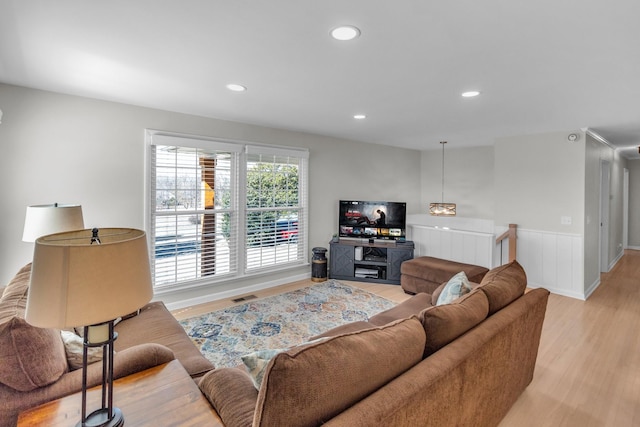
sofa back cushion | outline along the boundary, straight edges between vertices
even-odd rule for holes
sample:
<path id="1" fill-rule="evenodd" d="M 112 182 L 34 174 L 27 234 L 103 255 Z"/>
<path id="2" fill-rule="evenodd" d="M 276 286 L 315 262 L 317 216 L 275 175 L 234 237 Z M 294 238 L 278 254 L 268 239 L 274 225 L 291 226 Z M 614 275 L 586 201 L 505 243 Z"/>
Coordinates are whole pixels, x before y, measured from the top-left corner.
<path id="1" fill-rule="evenodd" d="M 431 305 L 431 299 L 429 294 L 423 293 L 419 293 L 391 308 L 375 315 L 369 318 L 369 321 L 372 325 L 381 326 L 403 318 L 408 318 L 412 316 L 417 316 L 422 310 Z"/>
<path id="2" fill-rule="evenodd" d="M 427 357 L 440 349 L 483 321 L 487 316 L 489 305 L 486 295 L 478 290 L 474 290 L 448 304 L 430 307 L 422 311 L 419 316 L 424 328 L 426 335 L 426 342 L 424 352 L 424 357 Z"/>
<path id="3" fill-rule="evenodd" d="M 500 310 L 510 303 L 524 294 L 527 284 L 527 278 L 523 267 L 515 260 L 507 264 L 502 265 L 491 270 L 487 273 L 481 282 L 479 288 L 486 294 L 489 304 L 489 316 Z"/>
<path id="4" fill-rule="evenodd" d="M 425 334 L 419 320 L 414 316 L 380 327 L 336 336 L 305 346 L 295 348 L 277 355 L 270 362 L 259 391 L 253 426 L 316 426 L 327 421 L 378 389 L 416 364 L 421 360 L 425 343 Z"/>
<path id="5" fill-rule="evenodd" d="M 0 300 L 0 382 L 16 390 L 23 391 L 30 391 L 54 382 L 66 372 L 68 367 L 64 347 L 59 330 L 39 328 L 30 325 L 24 319 L 30 276 L 31 264 L 22 268 L 6 288 Z"/>

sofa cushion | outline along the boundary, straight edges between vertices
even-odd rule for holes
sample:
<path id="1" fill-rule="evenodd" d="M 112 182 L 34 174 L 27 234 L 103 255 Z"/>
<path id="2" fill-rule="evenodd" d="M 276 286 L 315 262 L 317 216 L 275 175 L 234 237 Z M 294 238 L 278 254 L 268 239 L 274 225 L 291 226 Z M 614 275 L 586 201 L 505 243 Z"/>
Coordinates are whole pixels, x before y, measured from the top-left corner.
<path id="1" fill-rule="evenodd" d="M 373 316 L 369 319 L 369 322 L 374 325 L 380 326 L 403 318 L 407 318 L 413 315 L 417 315 L 423 310 L 431 305 L 431 300 L 429 294 L 423 293 L 419 293 L 415 295 L 392 308 L 384 311 Z"/>
<path id="2" fill-rule="evenodd" d="M 480 283 L 479 288 L 486 294 L 489 304 L 489 315 L 493 314 L 524 294 L 527 284 L 527 279 L 525 271 L 519 263 L 515 260 L 507 264 L 502 265 L 493 269 L 488 272 Z"/>
<path id="3" fill-rule="evenodd" d="M 251 377 L 255 387 L 259 390 L 267 367 L 271 359 L 272 359 L 279 353 L 289 350 L 293 348 L 285 348 L 281 349 L 273 349 L 259 350 L 240 357 L 247 371 Z M 300 346 L 307 345 L 325 338 L 318 338 L 298 345 Z"/>
<path id="4" fill-rule="evenodd" d="M 425 333 L 419 320 L 414 316 L 384 326 L 329 338 L 313 344 L 296 348 L 279 354 L 271 360 L 259 391 L 253 426 L 291 426 L 318 425 L 330 419 L 378 389 L 416 364 L 421 360 L 425 343 Z"/>
<path id="5" fill-rule="evenodd" d="M 23 391 L 30 391 L 52 383 L 59 379 L 67 370 L 67 362 L 64 347 L 59 330 L 33 327 L 24 320 L 30 276 L 31 264 L 22 268 L 7 286 L 0 301 L 0 382 L 16 390 Z"/>
<path id="6" fill-rule="evenodd" d="M 471 291 L 471 286 L 467 277 L 463 270 L 452 277 L 444 286 L 437 300 L 435 305 L 441 305 L 450 303 Z"/>
<path id="7" fill-rule="evenodd" d="M 486 295 L 482 292 L 475 290 L 448 304 L 430 307 L 421 312 L 419 317 L 423 325 L 427 338 L 424 353 L 425 358 L 437 351 L 463 334 L 480 323 L 487 317 L 489 306 Z"/>

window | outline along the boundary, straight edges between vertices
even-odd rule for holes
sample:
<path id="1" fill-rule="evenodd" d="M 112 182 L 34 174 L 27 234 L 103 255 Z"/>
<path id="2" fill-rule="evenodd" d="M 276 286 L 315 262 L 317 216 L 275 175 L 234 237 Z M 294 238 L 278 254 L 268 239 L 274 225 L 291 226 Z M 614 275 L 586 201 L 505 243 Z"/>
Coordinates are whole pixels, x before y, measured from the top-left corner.
<path id="1" fill-rule="evenodd" d="M 308 152 L 303 150 L 180 136 L 148 130 L 149 162 L 148 184 L 149 206 L 147 218 L 155 289 L 206 283 L 304 264 L 306 251 L 307 171 Z"/>
<path id="2" fill-rule="evenodd" d="M 300 218 L 306 211 L 306 199 L 301 199 L 306 192 L 301 192 L 301 171 L 306 160 L 297 156 L 292 156 L 287 151 L 275 150 L 264 147 L 247 147 L 246 166 L 246 209 L 245 213 L 246 229 L 246 248 L 247 271 L 257 270 L 266 267 L 294 262 L 303 257 L 303 245 L 298 244 L 300 237 Z"/>

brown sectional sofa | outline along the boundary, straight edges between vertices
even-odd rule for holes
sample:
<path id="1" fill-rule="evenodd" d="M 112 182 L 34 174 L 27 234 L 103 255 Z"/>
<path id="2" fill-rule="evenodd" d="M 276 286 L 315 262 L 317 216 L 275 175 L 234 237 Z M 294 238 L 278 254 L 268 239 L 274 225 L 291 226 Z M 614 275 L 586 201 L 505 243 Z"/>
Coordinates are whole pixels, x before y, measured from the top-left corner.
<path id="1" fill-rule="evenodd" d="M 0 290 L 0 389 L 0 427 L 16 426 L 17 416 L 21 411 L 64 396 L 80 391 L 82 382 L 82 369 L 70 371 L 59 330 L 32 327 L 24 319 L 31 267 L 27 265 L 19 271 L 6 288 Z M 179 360 L 189 374 L 196 379 L 212 369 L 213 365 L 198 351 L 180 325 L 161 302 L 154 302 L 143 307 L 137 314 L 118 323 L 115 328 L 119 338 L 115 341 L 114 373 L 116 379 L 175 359 Z M 102 368 L 100 362 L 90 365 L 88 372 L 88 382 L 90 386 L 98 385 L 101 379 Z"/>
<path id="2" fill-rule="evenodd" d="M 280 353 L 268 363 L 260 389 L 256 389 L 245 371 L 235 368 L 220 368 L 207 373 L 200 382 L 200 387 L 219 414 L 226 427 L 271 426 L 408 426 L 496 426 L 532 380 L 549 291 L 537 288 L 526 293 L 526 274 L 516 261 L 489 271 L 472 292 L 447 305 L 433 306 L 440 288 L 433 295 L 419 294 L 392 309 L 372 317 L 369 321 L 348 324 L 322 334 L 325 339 L 301 345 Z"/>
<path id="3" fill-rule="evenodd" d="M 269 362 L 261 387 L 257 390 L 244 369 L 229 368 L 215 369 L 199 352 L 162 303 L 149 303 L 137 315 L 116 325 L 119 336 L 116 342 L 115 377 L 119 378 L 177 358 L 195 379 L 200 378 L 200 387 L 220 416 L 226 427 L 247 426 L 373 426 L 496 426 L 532 379 L 549 291 L 537 288 L 526 293 L 526 274 L 516 261 L 489 271 L 470 293 L 447 305 L 433 306 L 443 285 L 430 294 L 420 293 L 395 307 L 372 317 L 369 321 L 346 324 L 314 338 L 323 338 L 280 353 Z M 34 328 L 22 320 L 31 266 L 25 266 L 4 290 L 0 302 L 0 426 L 14 426 L 20 411 L 80 390 L 81 370 L 68 371 L 59 339 L 59 331 Z M 93 364 L 89 371 L 89 384 L 99 383 L 100 364 Z"/>

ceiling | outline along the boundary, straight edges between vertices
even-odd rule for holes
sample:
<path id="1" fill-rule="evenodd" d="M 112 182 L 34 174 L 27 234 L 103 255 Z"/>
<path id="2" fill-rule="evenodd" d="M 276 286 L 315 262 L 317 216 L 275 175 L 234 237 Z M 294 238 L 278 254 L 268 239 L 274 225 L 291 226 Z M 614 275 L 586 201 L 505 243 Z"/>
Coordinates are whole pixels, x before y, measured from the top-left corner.
<path id="1" fill-rule="evenodd" d="M 450 148 L 490 145 L 499 137 L 561 131 L 569 133 L 588 128 L 616 147 L 630 147 L 624 154 L 637 159 L 640 142 L 640 24 L 640 3 L 636 0 L 540 0 L 534 1 L 482 0 L 435 1 L 413 0 L 266 0 L 108 0 L 0 0 L 0 82 L 160 109 L 368 142 L 423 150 L 440 148 L 439 141 L 447 139 Z M 357 26 L 362 34 L 350 42 L 332 40 L 328 31 L 341 23 Z M 230 82 L 247 86 L 247 92 L 233 93 L 224 87 Z M 482 93 L 474 98 L 462 98 L 461 93 L 472 89 Z M 365 114 L 367 119 L 355 120 L 353 114 Z"/>

